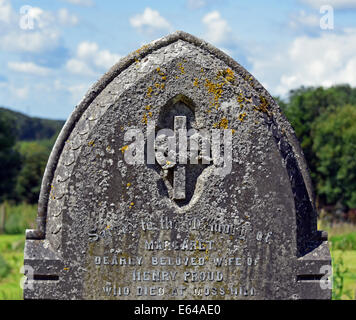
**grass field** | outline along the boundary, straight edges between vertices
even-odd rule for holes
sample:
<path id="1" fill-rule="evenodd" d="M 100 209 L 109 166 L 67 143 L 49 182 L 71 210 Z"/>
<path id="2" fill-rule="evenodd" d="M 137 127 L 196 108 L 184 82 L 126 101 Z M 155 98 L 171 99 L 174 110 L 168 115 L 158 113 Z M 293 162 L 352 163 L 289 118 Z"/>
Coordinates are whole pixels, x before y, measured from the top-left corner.
<path id="1" fill-rule="evenodd" d="M 334 269 L 335 265 L 338 261 L 343 261 L 342 270 L 344 270 L 343 279 L 344 283 L 343 284 L 343 292 L 341 296 L 341 300 L 356 300 L 356 251 L 352 250 L 343 251 L 339 250 L 332 250 L 332 256 L 334 263 Z"/>
<path id="2" fill-rule="evenodd" d="M 333 260 L 334 284 L 342 283 L 342 290 L 333 290 L 341 295 L 337 298 L 346 300 L 355 299 L 356 285 L 356 226 L 337 226 L 332 228 L 325 227 L 329 233 L 331 252 Z M 15 234 L 13 235 L 0 235 L 0 300 L 18 300 L 22 299 L 22 290 L 20 286 L 20 282 L 23 276 L 20 272 L 21 267 L 23 264 L 23 253 L 25 237 L 24 234 Z M 340 271 L 336 275 L 336 270 Z"/>
<path id="3" fill-rule="evenodd" d="M 20 282 L 23 276 L 20 272 L 21 267 L 23 264 L 23 255 L 25 235 L 0 235 L 0 270 L 5 270 L 5 272 L 0 272 L 0 300 L 18 300 L 22 299 L 22 290 L 20 286 Z"/>
<path id="4" fill-rule="evenodd" d="M 343 291 L 339 299 L 348 300 L 356 300 L 356 225 L 344 223 L 335 224 L 331 225 L 320 223 L 318 228 L 328 232 L 329 240 L 329 244 L 333 261 L 333 267 L 334 287 L 337 287 L 339 278 L 337 272 L 338 268 L 342 274 L 343 286 Z M 338 291 L 337 288 L 333 290 L 335 295 Z"/>

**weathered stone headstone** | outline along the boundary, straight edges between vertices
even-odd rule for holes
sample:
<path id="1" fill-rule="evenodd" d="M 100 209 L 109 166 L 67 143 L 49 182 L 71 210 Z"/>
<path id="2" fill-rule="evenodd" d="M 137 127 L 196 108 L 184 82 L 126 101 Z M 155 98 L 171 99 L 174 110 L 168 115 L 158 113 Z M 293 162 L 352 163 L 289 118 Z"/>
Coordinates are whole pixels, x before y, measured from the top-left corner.
<path id="1" fill-rule="evenodd" d="M 38 226 L 36 230 L 27 230 L 25 250 L 25 269 L 27 276 L 23 295 L 27 299 L 310 299 L 329 299 L 331 295 L 329 276 L 331 261 L 325 233 L 317 231 L 314 203 L 307 167 L 299 145 L 291 127 L 270 95 L 247 71 L 227 55 L 205 42 L 183 32 L 177 32 L 139 49 L 120 61 L 93 86 L 68 119 L 58 138 L 50 157 L 43 180 L 38 209 Z"/>

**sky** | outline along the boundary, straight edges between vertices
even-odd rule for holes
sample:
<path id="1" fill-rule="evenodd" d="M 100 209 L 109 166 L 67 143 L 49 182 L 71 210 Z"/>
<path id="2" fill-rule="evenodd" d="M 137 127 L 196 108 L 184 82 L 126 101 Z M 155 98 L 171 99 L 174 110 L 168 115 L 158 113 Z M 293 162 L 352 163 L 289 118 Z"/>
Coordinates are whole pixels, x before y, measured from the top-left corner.
<path id="1" fill-rule="evenodd" d="M 183 30 L 207 41 L 228 54 L 255 76 L 272 95 L 287 99 L 290 90 L 303 86 L 328 86 L 347 83 L 356 88 L 356 0 L 174 0 L 138 0 L 134 1 L 110 0 L 0 0 L 0 105 L 33 116 L 54 119 L 67 119 L 77 104 L 93 84 L 120 59 L 143 45 L 177 30 Z"/>

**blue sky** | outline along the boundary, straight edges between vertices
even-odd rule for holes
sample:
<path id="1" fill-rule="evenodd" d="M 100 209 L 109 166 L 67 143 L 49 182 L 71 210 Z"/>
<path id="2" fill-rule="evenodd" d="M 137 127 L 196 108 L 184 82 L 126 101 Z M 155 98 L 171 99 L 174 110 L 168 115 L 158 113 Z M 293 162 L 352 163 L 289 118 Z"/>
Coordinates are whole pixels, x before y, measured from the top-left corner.
<path id="1" fill-rule="evenodd" d="M 329 86 L 340 83 L 347 83 L 356 87 L 356 0 L 249 0 L 178 0 L 172 1 L 150 0 L 125 1 L 117 0 L 0 0 L 0 105 L 31 115 L 56 119 L 66 119 L 91 85 L 118 60 L 147 43 L 176 30 L 182 30 L 202 38 L 228 53 L 256 77 L 272 94 L 287 97 L 289 90 L 302 86 Z M 333 18 L 332 29 L 323 29 L 320 21 L 331 23 L 331 13 Z M 328 4 L 327 11 L 320 12 L 321 6 Z"/>

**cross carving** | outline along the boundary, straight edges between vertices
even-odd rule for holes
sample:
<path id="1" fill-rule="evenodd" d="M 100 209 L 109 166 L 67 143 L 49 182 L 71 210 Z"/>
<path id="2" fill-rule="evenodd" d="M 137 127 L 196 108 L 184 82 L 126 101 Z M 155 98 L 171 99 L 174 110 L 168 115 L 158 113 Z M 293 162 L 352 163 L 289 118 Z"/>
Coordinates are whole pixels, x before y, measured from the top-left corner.
<path id="1" fill-rule="evenodd" d="M 177 140 L 176 147 L 176 151 L 178 155 L 179 161 L 179 165 L 178 163 L 174 166 L 173 179 L 173 199 L 182 200 L 186 198 L 186 176 L 185 167 L 180 163 L 187 163 L 187 156 L 186 152 L 181 152 L 183 151 L 178 149 L 180 145 L 184 151 L 187 149 L 187 138 L 186 117 L 184 116 L 174 116 L 174 132 Z"/>

